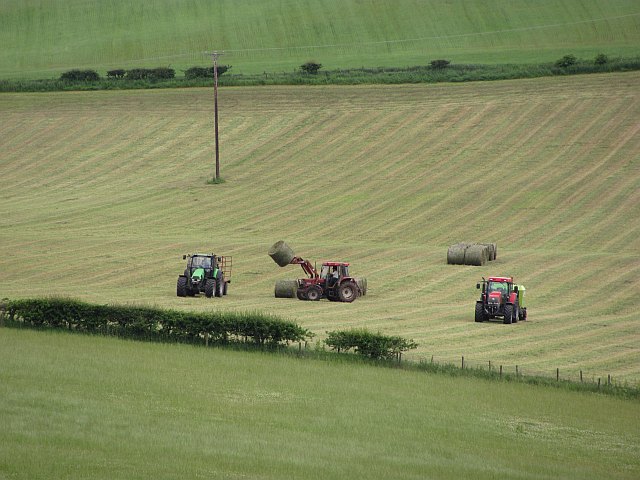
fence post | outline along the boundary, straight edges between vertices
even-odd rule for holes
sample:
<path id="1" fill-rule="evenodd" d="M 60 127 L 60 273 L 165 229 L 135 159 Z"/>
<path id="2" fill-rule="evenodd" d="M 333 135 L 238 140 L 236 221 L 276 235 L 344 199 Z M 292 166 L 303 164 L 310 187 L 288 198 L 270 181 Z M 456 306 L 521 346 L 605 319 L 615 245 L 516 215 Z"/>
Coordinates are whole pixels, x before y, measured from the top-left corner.
<path id="1" fill-rule="evenodd" d="M 491 362 L 489 359 L 488 363 L 489 367 L 489 372 L 491 372 Z"/>
<path id="2" fill-rule="evenodd" d="M 434 357 L 432 354 L 430 362 L 432 365 L 434 362 Z"/>
<path id="3" fill-rule="evenodd" d="M 556 380 L 559 381 L 559 368 L 557 368 L 556 371 Z"/>
<path id="4" fill-rule="evenodd" d="M 584 371 L 580 370 L 580 382 L 583 383 L 583 372 Z"/>
<path id="5" fill-rule="evenodd" d="M 608 378 L 607 385 L 610 386 L 611 384 L 611 376 L 609 373 Z"/>
<path id="6" fill-rule="evenodd" d="M 462 356 L 462 360 L 461 369 L 464 369 L 464 356 Z"/>
<path id="7" fill-rule="evenodd" d="M 520 376 L 519 375 L 518 365 L 515 366 L 516 372 L 516 376 Z"/>
<path id="8" fill-rule="evenodd" d="M 503 366 L 501 365 L 500 364 L 499 372 L 499 376 L 502 377 Z"/>

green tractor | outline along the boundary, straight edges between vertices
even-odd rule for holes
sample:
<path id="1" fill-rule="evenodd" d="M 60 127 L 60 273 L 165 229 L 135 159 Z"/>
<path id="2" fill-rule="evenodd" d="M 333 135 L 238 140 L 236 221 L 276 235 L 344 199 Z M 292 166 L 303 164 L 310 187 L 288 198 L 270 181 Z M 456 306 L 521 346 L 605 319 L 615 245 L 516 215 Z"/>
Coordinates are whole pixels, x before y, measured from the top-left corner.
<path id="1" fill-rule="evenodd" d="M 221 297 L 227 294 L 228 285 L 231 281 L 231 275 L 232 257 L 228 256 L 217 256 L 214 254 L 197 254 L 183 255 L 183 260 L 187 260 L 187 264 L 183 274 L 178 277 L 177 284 L 177 296 L 181 297 L 194 296 L 200 293 L 204 293 L 206 297 L 210 298 L 214 296 Z"/>

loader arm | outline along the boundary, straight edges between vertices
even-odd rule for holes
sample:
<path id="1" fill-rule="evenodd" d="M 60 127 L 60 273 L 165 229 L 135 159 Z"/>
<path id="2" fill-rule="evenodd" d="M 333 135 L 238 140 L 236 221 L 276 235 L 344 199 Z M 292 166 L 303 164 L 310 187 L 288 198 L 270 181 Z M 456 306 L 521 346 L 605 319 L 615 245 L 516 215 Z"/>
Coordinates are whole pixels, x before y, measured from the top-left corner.
<path id="1" fill-rule="evenodd" d="M 319 278 L 319 274 L 315 268 L 308 260 L 298 257 L 294 257 L 290 263 L 293 264 L 299 264 L 304 271 L 308 276 L 310 278 Z"/>

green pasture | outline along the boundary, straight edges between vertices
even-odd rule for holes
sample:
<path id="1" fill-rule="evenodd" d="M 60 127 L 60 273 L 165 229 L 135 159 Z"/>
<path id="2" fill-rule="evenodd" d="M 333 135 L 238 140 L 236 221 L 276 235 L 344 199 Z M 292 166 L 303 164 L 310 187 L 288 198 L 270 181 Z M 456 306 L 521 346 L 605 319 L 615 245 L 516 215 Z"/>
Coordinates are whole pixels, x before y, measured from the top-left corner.
<path id="1" fill-rule="evenodd" d="M 204 53 L 214 50 L 226 52 L 221 62 L 234 66 L 232 72 L 251 73 L 290 71 L 313 59 L 330 69 L 366 67 L 423 65 L 434 59 L 444 58 L 459 63 L 528 63 L 551 62 L 567 54 L 592 59 L 598 54 L 631 57 L 640 54 L 640 8 L 635 0 L 549 0 L 534 2 L 523 0 L 402 0 L 386 1 L 326 0 L 217 0 L 157 0 L 150 2 L 66 0 L 4 0 L 0 5 L 0 78 L 50 78 L 72 68 L 94 68 L 104 74 L 108 69 L 141 67 L 170 66 L 178 70 L 195 65 L 207 65 L 212 60 Z"/>
<path id="2" fill-rule="evenodd" d="M 271 478 L 329 479 L 356 478 L 601 479 L 633 479 L 640 475 L 640 409 L 637 402 L 539 387 L 466 379 L 397 370 L 254 353 L 222 351 L 211 348 L 141 343 L 89 336 L 0 328 L 0 479 L 90 478 L 95 479 Z"/>
<path id="3" fill-rule="evenodd" d="M 631 73 L 453 85 L 225 88 L 219 91 L 222 185 L 206 185 L 213 175 L 213 91 L 205 89 L 0 95 L 0 297 L 69 296 L 92 302 L 144 305 L 190 310 L 264 311 L 294 321 L 323 338 L 327 331 L 358 327 L 413 339 L 420 345 L 408 359 L 458 363 L 463 355 L 468 366 L 504 365 L 509 371 L 556 376 L 577 380 L 581 370 L 588 381 L 607 378 L 636 385 L 640 380 L 640 220 L 640 74 Z M 298 254 L 313 261 L 339 260 L 352 262 L 352 274 L 368 278 L 369 294 L 351 304 L 276 299 L 273 295 L 274 281 L 302 276 L 300 267 L 279 267 L 266 255 L 270 245 L 283 238 Z M 527 288 L 530 321 L 511 325 L 473 322 L 477 280 L 488 275 L 512 275 Z M 230 294 L 222 299 L 178 298 L 174 286 L 184 267 L 182 254 L 210 250 L 234 257 Z M 462 240 L 498 243 L 498 259 L 483 267 L 446 265 L 447 246 Z"/>

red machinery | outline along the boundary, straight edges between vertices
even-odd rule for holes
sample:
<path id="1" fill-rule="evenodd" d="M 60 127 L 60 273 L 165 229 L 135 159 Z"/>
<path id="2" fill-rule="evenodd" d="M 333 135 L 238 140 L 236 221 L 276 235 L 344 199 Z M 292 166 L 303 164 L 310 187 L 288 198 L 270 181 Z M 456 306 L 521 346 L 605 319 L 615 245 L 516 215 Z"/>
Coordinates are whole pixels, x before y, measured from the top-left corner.
<path id="1" fill-rule="evenodd" d="M 523 286 L 514 284 L 512 277 L 490 277 L 485 280 L 483 276 L 482 281 L 475 286 L 481 290 L 481 298 L 476 302 L 475 311 L 475 322 L 481 322 L 498 317 L 503 317 L 503 323 L 508 324 L 514 323 L 519 320 L 526 320 L 527 316 L 527 312 L 524 302 L 524 296 L 525 290 Z"/>
<path id="2" fill-rule="evenodd" d="M 290 264 L 299 264 L 308 276 L 308 278 L 298 280 L 297 297 L 302 300 L 306 300 L 317 301 L 324 297 L 328 298 L 330 301 L 353 302 L 362 292 L 356 280 L 349 275 L 349 263 L 341 262 L 323 262 L 320 273 L 308 260 L 298 257 L 293 257 Z"/>

